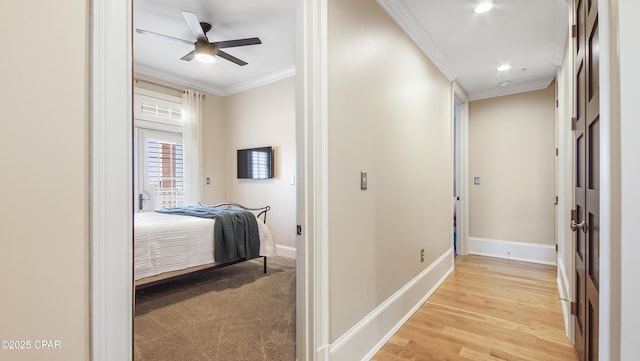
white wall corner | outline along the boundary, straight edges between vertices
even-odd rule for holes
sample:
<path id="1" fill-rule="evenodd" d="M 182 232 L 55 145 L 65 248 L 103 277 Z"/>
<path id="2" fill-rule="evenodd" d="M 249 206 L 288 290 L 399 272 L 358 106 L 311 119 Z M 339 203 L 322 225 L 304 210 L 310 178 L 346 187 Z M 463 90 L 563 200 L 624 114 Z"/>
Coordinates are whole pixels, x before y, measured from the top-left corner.
<path id="1" fill-rule="evenodd" d="M 370 360 L 393 335 L 439 287 L 453 271 L 454 265 L 453 249 L 451 248 L 429 266 L 385 301 L 339 338 L 330 347 L 330 360 L 337 361 Z"/>
<path id="2" fill-rule="evenodd" d="M 555 245 L 514 242 L 510 241 L 497 240 L 469 237 L 470 254 L 529 262 L 543 264 L 556 265 Z"/>

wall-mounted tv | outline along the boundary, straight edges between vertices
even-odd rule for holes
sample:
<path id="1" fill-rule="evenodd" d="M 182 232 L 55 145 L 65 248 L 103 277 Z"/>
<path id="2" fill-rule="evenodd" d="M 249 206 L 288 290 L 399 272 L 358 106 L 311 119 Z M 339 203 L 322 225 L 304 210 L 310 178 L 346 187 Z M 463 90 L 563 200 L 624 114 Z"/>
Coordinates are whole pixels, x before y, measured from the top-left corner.
<path id="1" fill-rule="evenodd" d="M 242 179 L 266 179 L 273 178 L 274 174 L 273 147 L 267 147 L 244 149 L 237 150 L 237 178 Z"/>

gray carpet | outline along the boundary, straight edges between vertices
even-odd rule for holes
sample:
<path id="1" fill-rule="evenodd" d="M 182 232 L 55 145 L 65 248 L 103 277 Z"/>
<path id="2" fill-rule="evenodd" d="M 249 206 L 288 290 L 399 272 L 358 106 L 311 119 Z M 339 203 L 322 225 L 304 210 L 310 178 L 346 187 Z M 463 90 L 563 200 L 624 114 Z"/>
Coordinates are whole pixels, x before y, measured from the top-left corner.
<path id="1" fill-rule="evenodd" d="M 271 257 L 268 261 L 268 274 L 262 273 L 262 259 L 250 261 L 218 269 L 205 271 L 177 280 L 139 290 L 136 294 L 134 325 L 134 361 L 222 361 L 295 360 L 295 260 L 279 257 Z"/>

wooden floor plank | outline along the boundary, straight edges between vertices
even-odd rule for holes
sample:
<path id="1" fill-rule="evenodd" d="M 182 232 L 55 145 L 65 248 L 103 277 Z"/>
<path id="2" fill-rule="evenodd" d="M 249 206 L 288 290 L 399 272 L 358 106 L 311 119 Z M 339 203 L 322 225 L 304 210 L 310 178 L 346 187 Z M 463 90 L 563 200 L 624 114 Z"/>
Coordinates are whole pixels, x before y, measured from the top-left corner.
<path id="1" fill-rule="evenodd" d="M 371 360 L 378 361 L 415 361 L 442 360 L 463 361 L 475 360 L 498 361 L 577 361 L 576 352 L 565 335 L 561 306 L 558 298 L 556 280 L 556 270 L 554 266 L 543 265 L 470 255 L 456 257 L 455 270 L 434 294 L 416 312 Z"/>

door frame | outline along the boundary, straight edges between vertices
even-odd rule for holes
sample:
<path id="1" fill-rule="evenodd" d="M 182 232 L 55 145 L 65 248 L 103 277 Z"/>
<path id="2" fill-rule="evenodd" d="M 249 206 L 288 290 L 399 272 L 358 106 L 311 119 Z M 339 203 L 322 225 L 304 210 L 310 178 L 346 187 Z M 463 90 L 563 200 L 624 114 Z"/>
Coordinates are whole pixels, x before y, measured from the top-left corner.
<path id="1" fill-rule="evenodd" d="M 90 133 L 89 215 L 91 252 L 89 259 L 90 277 L 90 352 L 92 361 L 131 360 L 133 347 L 132 321 L 133 313 L 132 240 L 133 236 L 132 103 L 133 82 L 132 39 L 132 0 L 91 0 L 91 33 L 89 41 L 90 57 L 89 111 Z M 327 152 L 326 121 L 327 107 L 326 33 L 326 0 L 306 0 L 296 3 L 296 58 L 297 78 L 296 89 L 298 190 L 298 224 L 302 224 L 304 232 L 297 239 L 297 271 L 301 273 L 296 285 L 297 329 L 297 356 L 305 360 L 328 360 L 329 333 L 328 329 L 327 206 L 327 188 L 326 157 Z"/>
<path id="2" fill-rule="evenodd" d="M 469 207 L 469 198 L 468 153 L 469 141 L 468 137 L 469 131 L 469 98 L 454 80 L 452 83 L 452 122 L 457 122 L 457 127 L 451 127 L 457 129 L 453 136 L 456 137 L 457 150 L 453 153 L 458 156 L 454 161 L 454 166 L 458 167 L 457 176 L 456 180 L 459 190 L 459 194 L 458 209 L 456 215 L 456 227 L 457 233 L 456 237 L 458 244 L 458 255 L 469 255 L 469 215 L 468 211 Z M 456 104 L 459 106 L 458 118 L 456 120 L 454 108 Z"/>

